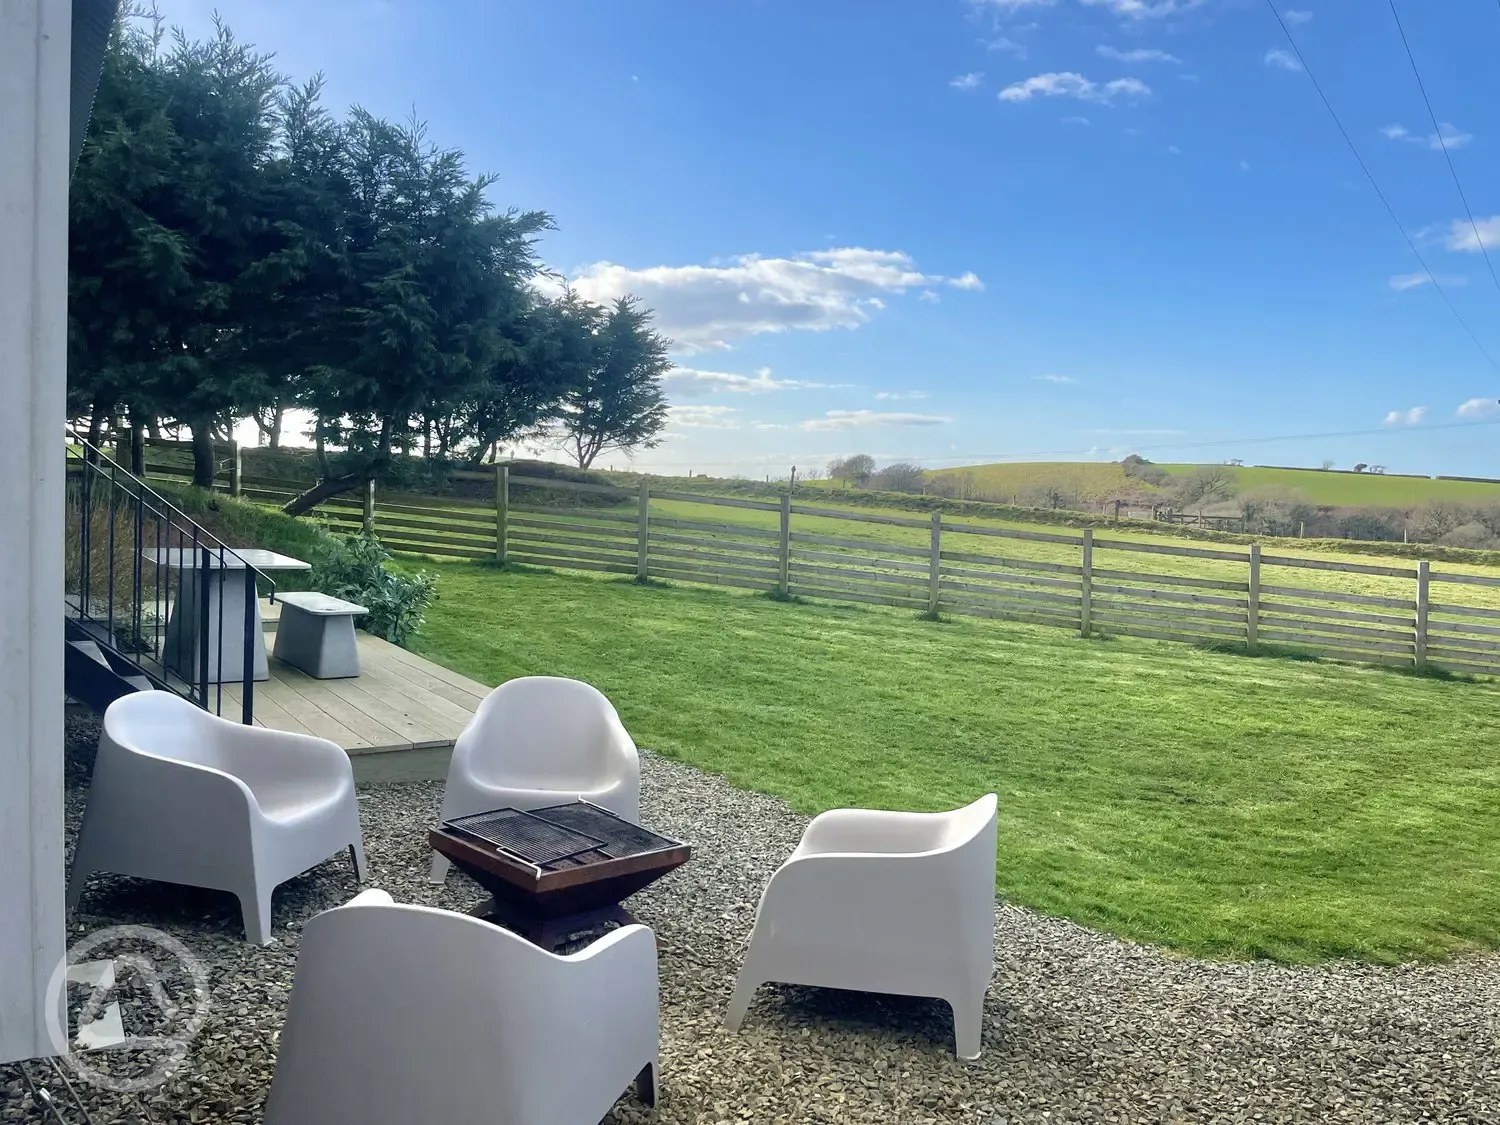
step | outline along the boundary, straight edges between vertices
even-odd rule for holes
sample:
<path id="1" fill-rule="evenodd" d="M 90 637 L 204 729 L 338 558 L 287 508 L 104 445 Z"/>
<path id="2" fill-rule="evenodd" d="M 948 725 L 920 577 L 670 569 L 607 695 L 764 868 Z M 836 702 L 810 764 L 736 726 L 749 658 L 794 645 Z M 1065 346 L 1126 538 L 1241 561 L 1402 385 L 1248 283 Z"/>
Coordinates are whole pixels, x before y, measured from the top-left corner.
<path id="1" fill-rule="evenodd" d="M 71 640 L 68 644 L 108 670 L 113 671 L 115 670 L 106 657 L 96 641 L 90 640 Z"/>

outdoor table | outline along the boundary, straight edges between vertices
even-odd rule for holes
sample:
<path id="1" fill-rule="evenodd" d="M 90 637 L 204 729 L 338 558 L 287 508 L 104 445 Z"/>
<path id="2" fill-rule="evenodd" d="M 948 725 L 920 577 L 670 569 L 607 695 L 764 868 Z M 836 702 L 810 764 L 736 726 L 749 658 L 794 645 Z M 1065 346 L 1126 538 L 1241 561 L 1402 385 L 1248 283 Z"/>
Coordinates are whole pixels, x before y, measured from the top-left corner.
<path id="1" fill-rule="evenodd" d="M 199 614 L 201 610 L 200 578 L 208 582 L 208 683 L 229 683 L 242 681 L 246 618 L 247 566 L 265 572 L 307 570 L 311 564 L 273 551 L 260 549 L 227 549 L 208 548 L 206 574 L 203 548 L 152 548 L 141 551 L 146 562 L 180 571 L 178 594 L 170 610 L 162 656 L 167 669 L 191 683 L 199 682 Z M 259 599 L 252 596 L 253 618 L 252 622 L 253 678 L 259 682 L 269 678 Z"/>
<path id="2" fill-rule="evenodd" d="M 429 843 L 493 897 L 471 913 L 515 931 L 543 949 L 553 951 L 577 935 L 613 922 L 624 926 L 635 921 L 619 903 L 690 859 L 691 847 L 641 827 L 585 800 L 527 811 L 505 808 L 448 821 L 430 832 Z"/>

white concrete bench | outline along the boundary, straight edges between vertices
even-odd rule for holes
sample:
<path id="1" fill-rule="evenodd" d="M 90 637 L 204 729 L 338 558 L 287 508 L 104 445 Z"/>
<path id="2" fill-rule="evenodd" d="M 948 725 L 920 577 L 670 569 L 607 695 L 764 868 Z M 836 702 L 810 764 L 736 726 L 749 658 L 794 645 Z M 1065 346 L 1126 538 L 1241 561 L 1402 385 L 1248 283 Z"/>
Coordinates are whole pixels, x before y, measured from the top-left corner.
<path id="1" fill-rule="evenodd" d="M 273 652 L 275 658 L 319 679 L 356 677 L 361 673 L 353 619 L 368 612 L 364 607 L 318 592 L 289 592 L 278 595 L 276 600 L 281 606 Z"/>

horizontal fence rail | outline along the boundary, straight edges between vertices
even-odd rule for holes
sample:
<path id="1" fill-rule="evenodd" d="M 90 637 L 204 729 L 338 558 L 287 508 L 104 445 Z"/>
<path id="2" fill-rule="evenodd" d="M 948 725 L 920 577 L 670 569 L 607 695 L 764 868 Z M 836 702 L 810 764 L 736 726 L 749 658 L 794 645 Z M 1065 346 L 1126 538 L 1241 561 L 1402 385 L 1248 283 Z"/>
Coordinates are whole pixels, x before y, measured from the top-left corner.
<path id="1" fill-rule="evenodd" d="M 916 518 L 802 505 L 783 494 L 780 503 L 652 489 L 646 479 L 631 488 L 515 474 L 504 464 L 463 474 L 494 488 L 491 501 L 394 491 L 337 497 L 320 504 L 317 514 L 336 531 L 372 530 L 393 551 L 447 558 L 483 560 L 732 587 L 771 593 L 1060 626 L 1088 635 L 1124 635 L 1244 649 L 1284 649 L 1339 659 L 1500 676 L 1500 576 L 1432 571 L 1428 562 L 1386 566 L 1261 552 L 1260 546 L 1231 550 L 1098 537 L 1089 528 L 1077 533 L 1038 532 L 942 518 Z M 248 498 L 284 503 L 307 485 L 235 474 L 235 483 Z M 1493 589 L 1493 605 L 1473 605 Z"/>

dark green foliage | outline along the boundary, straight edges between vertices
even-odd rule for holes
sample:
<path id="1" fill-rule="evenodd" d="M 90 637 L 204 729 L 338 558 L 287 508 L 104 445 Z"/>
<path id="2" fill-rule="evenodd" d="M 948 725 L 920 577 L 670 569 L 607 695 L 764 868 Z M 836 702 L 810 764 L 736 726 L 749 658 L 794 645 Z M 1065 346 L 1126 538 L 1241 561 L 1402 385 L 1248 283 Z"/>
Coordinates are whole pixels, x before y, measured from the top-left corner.
<path id="1" fill-rule="evenodd" d="M 404 646 L 410 636 L 423 626 L 425 608 L 436 598 L 436 577 L 430 573 L 398 574 L 385 566 L 391 556 L 373 535 L 350 535 L 339 539 L 328 539 L 313 560 L 312 585 L 318 591 L 363 605 L 369 613 L 358 621 L 362 628 L 392 643 Z"/>
<path id="2" fill-rule="evenodd" d="M 558 427 L 565 436 L 564 444 L 581 468 L 588 469 L 604 451 L 655 447 L 667 420 L 667 405 L 660 379 L 670 366 L 666 340 L 650 328 L 650 314 L 630 298 L 620 298 L 608 309 L 583 301 L 569 293 L 556 309 L 556 330 L 561 362 L 570 377 L 563 397 Z"/>

